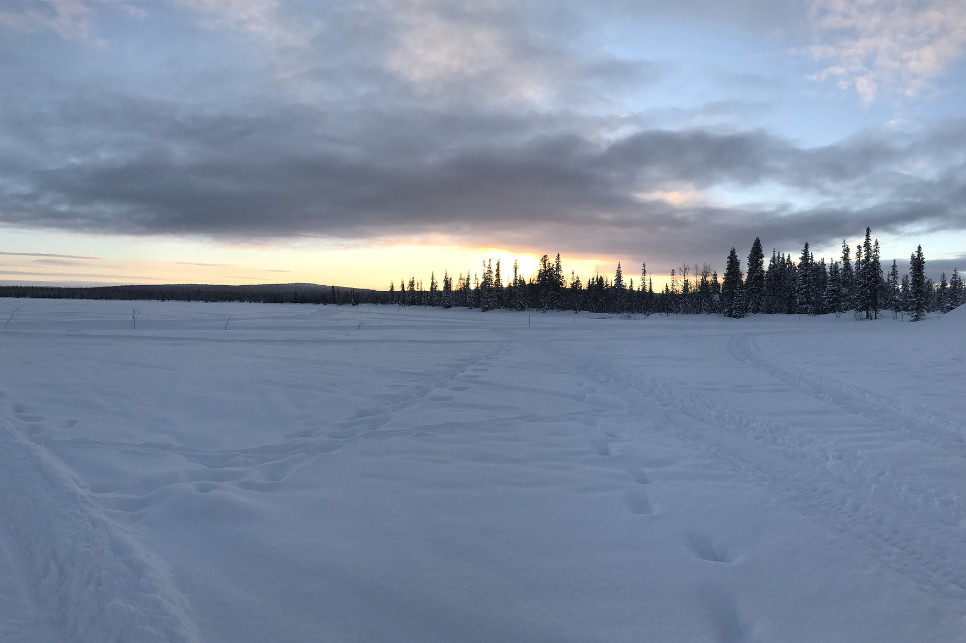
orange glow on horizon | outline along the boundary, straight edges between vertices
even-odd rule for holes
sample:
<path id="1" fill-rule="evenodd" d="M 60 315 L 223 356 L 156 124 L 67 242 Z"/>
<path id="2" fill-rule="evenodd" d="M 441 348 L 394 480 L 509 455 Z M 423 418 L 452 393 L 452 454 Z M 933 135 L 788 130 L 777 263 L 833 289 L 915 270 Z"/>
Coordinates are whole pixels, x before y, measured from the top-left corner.
<path id="1" fill-rule="evenodd" d="M 428 287 L 432 275 L 441 283 L 445 272 L 456 280 L 462 274 L 481 275 L 487 260 L 499 261 L 504 285 L 512 278 L 514 260 L 519 265 L 518 273 L 526 282 L 537 277 L 542 252 L 494 246 L 465 246 L 434 237 L 402 242 L 347 246 L 316 239 L 302 239 L 270 245 L 248 245 L 147 237 L 110 237 L 84 234 L 25 231 L 0 229 L 0 283 L 16 284 L 81 285 L 191 283 L 235 285 L 277 283 L 311 283 L 383 290 L 413 277 Z M 597 274 L 612 280 L 619 260 L 626 280 L 640 286 L 640 263 L 626 258 L 560 254 L 566 283 L 575 275 L 585 284 Z M 653 274 L 654 290 L 661 290 L 667 278 L 666 274 Z"/>

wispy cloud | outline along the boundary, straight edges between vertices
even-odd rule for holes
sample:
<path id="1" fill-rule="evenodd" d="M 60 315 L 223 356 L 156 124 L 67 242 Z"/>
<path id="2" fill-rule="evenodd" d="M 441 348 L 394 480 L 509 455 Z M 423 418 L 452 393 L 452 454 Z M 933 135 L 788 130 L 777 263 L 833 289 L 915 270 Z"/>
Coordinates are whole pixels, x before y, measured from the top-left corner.
<path id="1" fill-rule="evenodd" d="M 80 0 L 31 0 L 10 2 L 0 5 L 0 24 L 30 31 L 41 30 L 51 30 L 66 38 L 85 38 L 89 37 L 94 14 L 91 3 Z"/>
<path id="2" fill-rule="evenodd" d="M 89 265 L 89 262 L 80 260 L 56 259 L 35 259 L 31 263 L 44 265 L 67 266 L 84 266 Z"/>
<path id="3" fill-rule="evenodd" d="M 178 0 L 178 4 L 199 14 L 205 24 L 214 29 L 226 29 L 254 34 L 264 39 L 273 46 L 282 47 L 303 46 L 308 44 L 310 33 L 304 26 L 287 17 L 279 0 Z"/>
<path id="4" fill-rule="evenodd" d="M 99 41 L 95 34 L 95 29 L 99 12 L 106 8 L 119 9 L 133 16 L 144 17 L 146 13 L 143 8 L 136 3 L 129 0 L 14 0 L 0 4 L 0 25 L 26 31 L 53 31 L 65 39 Z"/>
<path id="5" fill-rule="evenodd" d="M 11 256 L 40 257 L 65 259 L 88 260 L 94 260 L 99 261 L 104 259 L 99 257 L 72 255 L 41 253 L 15 252 L 8 252 L 0 251 L 0 255 Z"/>
<path id="6" fill-rule="evenodd" d="M 842 89 L 853 88 L 867 104 L 883 93 L 893 93 L 913 98 L 920 96 L 931 88 L 934 81 L 955 61 L 962 57 L 966 48 L 966 4 L 960 0 L 925 0 L 914 2 L 903 0 L 811 0 L 811 15 L 818 43 L 806 48 L 811 57 L 830 63 L 813 77 L 818 81 L 832 80 Z"/>

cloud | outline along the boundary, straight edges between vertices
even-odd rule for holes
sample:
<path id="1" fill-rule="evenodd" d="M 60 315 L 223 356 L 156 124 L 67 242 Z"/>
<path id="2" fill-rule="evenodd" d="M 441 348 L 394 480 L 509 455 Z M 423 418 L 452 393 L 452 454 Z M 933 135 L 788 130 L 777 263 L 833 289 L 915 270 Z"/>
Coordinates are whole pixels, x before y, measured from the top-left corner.
<path id="1" fill-rule="evenodd" d="M 178 5 L 202 15 L 202 23 L 214 30 L 225 29 L 240 32 L 250 33 L 260 37 L 270 44 L 277 47 L 301 47 L 307 45 L 311 36 L 306 26 L 288 18 L 283 11 L 279 0 L 178 0 Z"/>
<path id="2" fill-rule="evenodd" d="M 103 260 L 102 258 L 98 257 L 72 255 L 41 253 L 15 252 L 6 252 L 0 251 L 0 255 L 9 256 L 39 257 L 46 258 L 72 259 L 81 260 Z"/>
<path id="3" fill-rule="evenodd" d="M 872 131 L 823 147 L 803 147 L 761 129 L 726 131 L 705 128 L 612 130 L 600 137 L 601 122 L 592 116 L 549 119 L 539 114 L 513 114 L 482 109 L 454 114 L 445 111 L 402 109 L 392 115 L 365 108 L 337 116 L 338 130 L 318 133 L 319 110 L 273 105 L 259 112 L 209 114 L 180 104 L 106 96 L 49 110 L 44 123 L 5 133 L 6 146 L 19 150 L 30 145 L 51 151 L 27 164 L 8 164 L 0 184 L 0 222 L 10 225 L 129 234 L 180 235 L 249 241 L 301 236 L 347 239 L 395 239 L 432 232 L 459 243 L 643 256 L 673 264 L 684 258 L 716 257 L 724 247 L 747 245 L 756 235 L 779 247 L 798 247 L 802 242 L 835 243 L 870 224 L 880 233 L 908 228 L 959 230 L 966 228 L 962 207 L 966 178 L 956 147 L 966 134 L 966 121 L 945 123 L 914 138 L 896 139 L 891 132 Z M 800 204 L 751 197 L 746 204 L 717 203 L 701 196 L 725 185 L 751 194 L 771 184 L 793 189 L 809 197 Z M 688 199 L 665 198 L 674 193 L 691 195 Z M 45 142 L 52 129 L 59 138 Z"/>
<path id="4" fill-rule="evenodd" d="M 0 24 L 28 31 L 43 30 L 51 30 L 66 38 L 83 39 L 89 37 L 94 15 L 93 3 L 82 0 L 32 0 L 28 2 L 8 3 L 0 7 Z"/>
<path id="5" fill-rule="evenodd" d="M 121 10 L 131 16 L 144 17 L 146 12 L 136 4 L 122 0 L 28 0 L 24 1 L 7 2 L 0 6 L 0 27 L 6 27 L 28 32 L 51 31 L 68 40 L 94 41 L 99 42 L 95 35 L 98 14 L 107 9 Z"/>
<path id="6" fill-rule="evenodd" d="M 915 2 L 900 0 L 812 0 L 810 14 L 818 42 L 805 49 L 815 59 L 830 63 L 813 77 L 818 81 L 832 80 L 842 89 L 854 89 L 866 103 L 872 103 L 881 92 L 900 94 L 912 98 L 921 96 L 932 88 L 934 80 L 943 74 L 952 63 L 960 59 L 966 49 L 966 4 L 959 0 L 926 0 Z"/>
<path id="7" fill-rule="evenodd" d="M 432 237 L 461 244 L 640 257 L 674 266 L 684 259 L 710 260 L 759 236 L 769 245 L 796 248 L 804 242 L 835 243 L 871 225 L 878 231 L 913 229 L 964 230 L 966 121 L 946 121 L 912 135 L 873 128 L 822 147 L 804 145 L 774 131 L 771 96 L 785 91 L 769 67 L 764 75 L 702 62 L 700 78 L 741 90 L 737 94 L 699 91 L 691 102 L 643 103 L 640 94 L 687 87 L 676 62 L 640 58 L 635 47 L 609 47 L 607 33 L 636 21 L 688 17 L 786 38 L 795 24 L 791 3 L 688 1 L 677 3 L 606 1 L 600 11 L 576 3 L 416 0 L 313 3 L 306 2 L 185 0 L 153 8 L 144 30 L 96 32 L 132 60 L 75 58 L 77 43 L 64 41 L 38 58 L 0 42 L 0 84 L 19 90 L 0 104 L 0 225 L 113 234 L 184 236 L 253 242 L 299 237 L 351 242 Z M 837 78 L 856 87 L 863 73 L 882 90 L 891 76 L 840 63 L 841 47 L 867 27 L 848 6 L 825 3 L 814 13 L 828 58 L 845 71 Z M 937 51 L 900 62 L 926 81 L 954 54 Z M 182 33 L 178 52 L 146 46 L 156 27 L 162 40 Z M 95 17 L 89 4 L 74 17 L 92 33 Z"/>

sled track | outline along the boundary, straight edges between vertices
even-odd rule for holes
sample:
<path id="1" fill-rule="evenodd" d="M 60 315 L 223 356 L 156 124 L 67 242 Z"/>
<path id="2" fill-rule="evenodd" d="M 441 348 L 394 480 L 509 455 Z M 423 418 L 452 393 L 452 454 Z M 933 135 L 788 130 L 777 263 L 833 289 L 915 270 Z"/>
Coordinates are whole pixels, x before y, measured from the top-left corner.
<path id="1" fill-rule="evenodd" d="M 930 595 L 959 600 L 966 598 L 966 530 L 948 520 L 937 520 L 934 513 L 896 503 L 892 494 L 872 494 L 870 488 L 885 481 L 887 473 L 848 449 L 832 449 L 790 427 L 756 418 L 698 395 L 680 386 L 646 376 L 638 369 L 592 356 L 581 356 L 571 362 L 585 374 L 622 396 L 627 414 L 640 419 L 641 431 L 669 432 L 679 440 L 727 468 L 739 478 L 777 494 L 804 515 L 874 552 L 874 559 L 909 578 Z M 570 350 L 560 345 L 558 356 Z M 910 521 L 910 513 L 918 514 Z"/>

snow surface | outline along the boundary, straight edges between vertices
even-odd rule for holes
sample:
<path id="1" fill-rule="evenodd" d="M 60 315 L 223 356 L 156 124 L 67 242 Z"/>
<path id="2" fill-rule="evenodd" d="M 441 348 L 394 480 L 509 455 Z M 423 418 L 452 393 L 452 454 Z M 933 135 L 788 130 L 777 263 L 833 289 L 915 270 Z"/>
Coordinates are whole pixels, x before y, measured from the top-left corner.
<path id="1" fill-rule="evenodd" d="M 966 395 L 966 308 L 919 323 L 827 317 L 760 316 L 739 320 L 699 316 L 649 318 L 367 307 L 40 300 L 0 300 L 0 322 L 21 305 L 0 335 L 0 640 L 33 642 L 184 641 L 226 642 L 301 641 L 961 641 L 966 639 Z"/>

